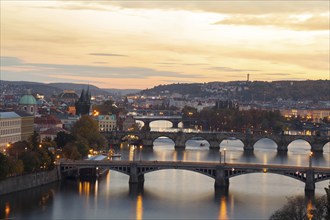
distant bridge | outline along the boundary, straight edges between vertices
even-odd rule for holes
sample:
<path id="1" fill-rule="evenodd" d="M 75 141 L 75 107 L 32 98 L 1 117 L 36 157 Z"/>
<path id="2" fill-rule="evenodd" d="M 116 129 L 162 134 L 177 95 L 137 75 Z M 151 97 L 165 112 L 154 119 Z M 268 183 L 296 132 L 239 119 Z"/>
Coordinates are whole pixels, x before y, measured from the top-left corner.
<path id="1" fill-rule="evenodd" d="M 252 173 L 273 173 L 290 177 L 305 183 L 305 191 L 315 191 L 315 183 L 330 179 L 330 168 L 305 167 L 274 165 L 250 164 L 239 163 L 235 164 L 230 163 L 230 164 L 211 162 L 194 162 L 172 161 L 94 161 L 85 161 L 65 161 L 60 163 L 59 166 L 61 173 L 64 177 L 69 172 L 75 171 L 79 176 L 79 169 L 94 169 L 96 173 L 100 168 L 104 169 L 108 169 L 120 172 L 129 176 L 129 184 L 143 184 L 144 180 L 144 174 L 166 169 L 176 169 L 193 171 L 207 176 L 213 178 L 215 181 L 215 188 L 229 188 L 229 179 L 236 176 Z"/>
<path id="2" fill-rule="evenodd" d="M 113 131 L 111 132 L 103 133 L 104 135 L 112 145 L 120 145 L 123 141 L 124 137 L 131 136 L 135 136 L 139 138 L 142 142 L 144 147 L 148 147 L 152 148 L 155 140 L 160 137 L 166 137 L 172 140 L 175 144 L 175 148 L 184 149 L 187 141 L 196 138 L 201 138 L 205 140 L 210 144 L 210 148 L 216 149 L 220 149 L 220 143 L 225 140 L 231 140 L 236 139 L 241 141 L 244 145 L 244 150 L 251 151 L 254 149 L 254 144 L 261 139 L 266 138 L 273 140 L 277 145 L 277 151 L 287 151 L 290 143 L 296 140 L 304 140 L 311 145 L 311 151 L 316 152 L 323 152 L 323 148 L 330 140 L 330 136 L 321 136 L 291 135 L 262 134 L 240 133 L 236 133 L 224 132 L 220 133 L 206 132 L 195 132 L 191 133 L 179 132 L 154 132 L 156 131 L 148 132 L 134 131 L 130 132 L 122 131 Z"/>
<path id="3" fill-rule="evenodd" d="M 181 121 L 182 123 L 182 116 L 136 116 L 132 117 L 136 120 L 138 120 L 144 122 L 144 126 L 150 128 L 150 123 L 154 121 L 164 120 L 169 121 L 172 123 L 172 127 L 174 128 L 178 128 L 178 125 Z"/>

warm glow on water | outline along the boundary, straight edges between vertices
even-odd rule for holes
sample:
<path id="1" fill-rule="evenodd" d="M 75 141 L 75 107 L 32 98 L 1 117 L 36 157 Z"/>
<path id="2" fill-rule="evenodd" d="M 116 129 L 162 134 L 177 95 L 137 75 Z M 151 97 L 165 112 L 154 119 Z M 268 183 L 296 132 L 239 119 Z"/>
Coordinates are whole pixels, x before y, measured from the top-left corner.
<path id="1" fill-rule="evenodd" d="M 214 187 L 214 179 L 196 172 L 174 169 L 166 169 L 144 174 L 145 180 L 143 190 L 131 191 L 128 184 L 129 176 L 112 170 L 104 177 L 96 181 L 80 181 L 70 180 L 64 181 L 60 184 L 54 184 L 8 195 L 2 196 L 0 202 L 1 218 L 5 218 L 7 212 L 8 218 L 25 219 L 150 219 L 268 219 L 272 213 L 284 205 L 289 197 L 298 195 L 303 196 L 305 184 L 292 178 L 267 172 L 246 174 L 230 178 L 230 184 L 228 194 L 216 194 Z M 300 145 L 292 146 L 296 150 L 283 155 L 277 153 L 274 149 L 264 150 L 261 142 L 258 149 L 247 155 L 239 145 L 232 147 L 230 141 L 226 150 L 226 163 L 254 163 L 263 164 L 304 165 L 308 164 L 308 153 L 304 150 L 298 151 Z M 194 161 L 198 160 L 202 161 L 219 162 L 219 151 L 206 150 L 198 144 L 186 150 L 175 150 L 173 146 L 167 144 L 166 139 L 156 143 L 155 149 L 142 149 L 143 159 L 151 161 Z M 313 155 L 313 166 L 330 167 L 330 159 L 327 153 Z M 316 184 L 315 196 L 325 195 L 324 187 L 328 186 L 328 181 L 323 181 Z M 119 150 L 122 160 L 128 160 L 132 156 L 132 152 L 127 145 Z M 38 205 L 42 199 L 43 209 Z M 51 191 L 54 196 L 45 196 Z"/>
<path id="2" fill-rule="evenodd" d="M 142 195 L 139 194 L 137 197 L 136 206 L 136 220 L 142 220 L 143 218 L 143 199 Z"/>
<path id="3" fill-rule="evenodd" d="M 5 218 L 9 218 L 10 210 L 10 204 L 7 202 L 5 206 Z"/>
<path id="4" fill-rule="evenodd" d="M 308 200 L 307 207 L 307 216 L 309 220 L 312 220 L 313 216 L 312 212 L 313 208 L 314 208 L 311 200 Z"/>
<path id="5" fill-rule="evenodd" d="M 219 216 L 218 220 L 228 220 L 227 209 L 227 204 L 226 197 L 222 196 L 220 201 Z"/>

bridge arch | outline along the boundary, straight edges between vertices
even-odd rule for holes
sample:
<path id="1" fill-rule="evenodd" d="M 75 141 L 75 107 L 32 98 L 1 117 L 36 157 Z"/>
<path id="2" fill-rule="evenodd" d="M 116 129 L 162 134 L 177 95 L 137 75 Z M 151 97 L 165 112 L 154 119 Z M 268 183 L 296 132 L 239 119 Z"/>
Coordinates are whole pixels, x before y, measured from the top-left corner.
<path id="1" fill-rule="evenodd" d="M 273 139 L 269 137 L 263 137 L 265 138 L 261 138 L 255 141 L 254 145 L 253 143 L 253 147 L 254 149 L 269 150 L 276 150 L 277 152 L 278 147 L 278 143 Z"/>
<path id="2" fill-rule="evenodd" d="M 210 169 L 194 168 L 195 169 L 179 167 L 178 168 L 166 167 L 156 167 L 158 168 L 141 169 L 141 167 L 138 171 L 139 175 L 144 174 L 142 175 L 147 174 L 153 172 L 155 172 L 163 170 L 180 170 L 193 172 L 201 174 L 209 177 L 215 179 L 215 171 L 212 169 Z"/>
<path id="3" fill-rule="evenodd" d="M 220 141 L 220 149 L 225 149 L 223 148 L 230 149 L 235 149 L 244 150 L 244 140 L 240 139 L 241 138 L 231 137 L 227 137 L 229 138 L 225 138 Z"/>
<path id="4" fill-rule="evenodd" d="M 196 149 L 196 147 L 198 147 L 209 148 L 210 146 L 210 142 L 205 138 L 201 136 L 197 135 L 194 136 L 186 139 L 184 144 L 186 149 L 188 148 L 189 149 Z"/>
<path id="5" fill-rule="evenodd" d="M 157 145 L 155 146 L 155 142 L 160 142 L 162 145 L 162 143 L 167 146 L 170 145 L 174 145 L 170 147 L 173 147 L 174 149 L 175 145 L 175 141 L 168 135 L 160 135 L 162 136 L 157 136 L 152 139 L 153 148 L 154 147 L 157 147 Z"/>
<path id="6" fill-rule="evenodd" d="M 172 121 L 164 119 L 157 119 L 150 122 L 150 127 L 153 128 L 172 128 L 174 124 Z M 157 126 L 156 127 L 157 123 L 163 125 L 161 126 Z"/>
<path id="7" fill-rule="evenodd" d="M 329 156 L 330 152 L 330 141 L 326 143 L 325 143 L 323 147 L 323 153 L 328 154 Z"/>
<path id="8" fill-rule="evenodd" d="M 298 138 L 293 140 L 288 143 L 288 151 L 294 152 L 295 151 L 311 151 L 312 149 L 312 145 L 308 139 L 306 138 L 300 137 Z"/>
<path id="9" fill-rule="evenodd" d="M 232 178 L 234 177 L 243 175 L 260 173 L 278 175 L 289 177 L 304 183 L 306 182 L 306 173 L 297 171 L 295 172 L 285 172 L 281 173 L 277 172 L 273 172 L 272 170 L 259 171 L 253 170 L 255 171 L 251 171 L 229 170 L 227 174 L 226 172 L 226 177 L 228 178 Z"/>

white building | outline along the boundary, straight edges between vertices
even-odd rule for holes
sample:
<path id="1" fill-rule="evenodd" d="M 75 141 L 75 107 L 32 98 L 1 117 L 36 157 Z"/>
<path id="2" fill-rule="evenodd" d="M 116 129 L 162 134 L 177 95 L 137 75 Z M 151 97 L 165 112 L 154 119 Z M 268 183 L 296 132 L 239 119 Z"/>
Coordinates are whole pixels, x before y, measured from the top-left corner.
<path id="1" fill-rule="evenodd" d="M 2 153 L 5 152 L 6 147 L 12 143 L 19 141 L 21 141 L 21 117 L 17 114 L 14 112 L 0 112 L 0 149 Z"/>
<path id="2" fill-rule="evenodd" d="M 111 131 L 116 130 L 117 124 L 116 119 L 116 115 L 112 115 L 114 114 L 110 115 L 101 115 L 97 116 L 97 119 L 99 127 L 99 131 L 103 132 L 104 131 Z"/>

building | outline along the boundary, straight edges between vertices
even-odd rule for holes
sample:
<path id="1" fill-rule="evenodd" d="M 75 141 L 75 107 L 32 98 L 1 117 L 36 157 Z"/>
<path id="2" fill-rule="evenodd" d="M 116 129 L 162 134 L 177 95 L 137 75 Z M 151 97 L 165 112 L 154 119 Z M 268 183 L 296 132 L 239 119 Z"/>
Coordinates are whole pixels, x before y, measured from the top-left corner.
<path id="1" fill-rule="evenodd" d="M 32 95 L 30 90 L 27 91 L 28 94 L 22 96 L 19 101 L 19 110 L 23 111 L 31 115 L 36 116 L 37 112 L 37 102 L 34 96 Z"/>
<path id="2" fill-rule="evenodd" d="M 63 126 L 63 125 L 60 119 L 53 115 L 45 115 L 47 116 L 36 117 L 34 121 L 34 127 L 37 132 L 40 132 L 45 131 L 51 128 L 62 128 Z"/>
<path id="3" fill-rule="evenodd" d="M 74 125 L 80 118 L 79 116 L 73 115 L 66 115 L 60 114 L 56 116 L 61 120 L 61 121 L 63 125 L 63 128 L 69 131 L 70 130 L 71 130 Z"/>
<path id="4" fill-rule="evenodd" d="M 98 115 L 96 119 L 98 122 L 99 127 L 99 131 L 103 132 L 107 131 L 111 131 L 116 130 L 117 126 L 116 117 L 117 116 L 113 114 L 111 115 Z"/>
<path id="5" fill-rule="evenodd" d="M 31 136 L 33 135 L 34 129 L 34 116 L 22 111 L 16 111 L 15 113 L 19 115 L 21 118 L 21 140 L 24 141 L 28 141 Z"/>
<path id="6" fill-rule="evenodd" d="M 10 145 L 12 143 L 19 141 L 21 141 L 21 117 L 17 114 L 14 112 L 0 112 L 0 148 L 1 152 L 5 152 L 6 151 L 6 147 Z"/>
<path id="7" fill-rule="evenodd" d="M 60 104 L 64 103 L 68 105 L 69 106 L 74 106 L 75 102 L 78 101 L 79 97 L 75 92 L 74 90 L 63 90 L 63 92 L 58 95 L 58 100 L 57 100 Z"/>
<path id="8" fill-rule="evenodd" d="M 53 140 L 58 136 L 56 135 L 60 132 L 64 132 L 68 133 L 67 131 L 61 128 L 55 127 L 54 128 L 50 128 L 44 131 L 40 132 L 40 140 L 42 141 L 46 139 L 44 138 L 50 138 L 48 139 Z"/>

